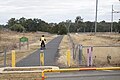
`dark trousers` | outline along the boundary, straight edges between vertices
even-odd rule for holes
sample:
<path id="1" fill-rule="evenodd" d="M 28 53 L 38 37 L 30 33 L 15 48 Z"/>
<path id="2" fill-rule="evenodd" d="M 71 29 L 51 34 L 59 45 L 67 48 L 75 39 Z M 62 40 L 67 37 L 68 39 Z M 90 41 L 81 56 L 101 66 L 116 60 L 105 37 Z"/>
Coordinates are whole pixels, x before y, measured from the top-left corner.
<path id="1" fill-rule="evenodd" d="M 45 42 L 43 40 L 41 43 L 41 47 L 45 47 Z"/>

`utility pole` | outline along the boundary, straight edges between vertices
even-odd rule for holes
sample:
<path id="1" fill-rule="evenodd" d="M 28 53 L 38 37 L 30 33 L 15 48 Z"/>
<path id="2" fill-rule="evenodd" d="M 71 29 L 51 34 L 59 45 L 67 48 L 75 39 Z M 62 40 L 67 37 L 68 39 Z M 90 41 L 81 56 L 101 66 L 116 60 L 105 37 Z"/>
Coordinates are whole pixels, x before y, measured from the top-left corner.
<path id="1" fill-rule="evenodd" d="M 95 21 L 95 34 L 97 30 L 97 17 L 98 5 L 98 0 L 96 0 L 96 10 Z"/>
<path id="2" fill-rule="evenodd" d="M 112 8 L 111 17 L 111 31 L 112 33 L 113 25 L 113 13 L 114 9 L 113 11 L 113 6 L 112 4 Z"/>
<path id="3" fill-rule="evenodd" d="M 113 13 L 120 13 L 120 11 L 114 11 L 113 6 L 112 4 L 112 8 L 111 17 L 111 33 L 113 30 Z"/>

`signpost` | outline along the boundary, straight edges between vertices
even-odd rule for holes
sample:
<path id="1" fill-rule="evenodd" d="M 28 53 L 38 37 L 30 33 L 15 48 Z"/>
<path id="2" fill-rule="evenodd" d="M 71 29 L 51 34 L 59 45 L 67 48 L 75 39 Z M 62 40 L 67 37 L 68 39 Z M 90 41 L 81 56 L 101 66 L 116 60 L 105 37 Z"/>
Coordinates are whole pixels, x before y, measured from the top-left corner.
<path id="1" fill-rule="evenodd" d="M 29 47 L 29 43 L 28 38 L 23 36 L 23 38 L 22 36 L 19 40 L 19 49 L 21 49 L 21 43 L 23 43 L 23 45 L 26 41 L 27 43 L 27 50 Z"/>
<path id="2" fill-rule="evenodd" d="M 24 37 L 21 37 L 20 40 L 20 42 L 28 42 L 28 38 Z"/>

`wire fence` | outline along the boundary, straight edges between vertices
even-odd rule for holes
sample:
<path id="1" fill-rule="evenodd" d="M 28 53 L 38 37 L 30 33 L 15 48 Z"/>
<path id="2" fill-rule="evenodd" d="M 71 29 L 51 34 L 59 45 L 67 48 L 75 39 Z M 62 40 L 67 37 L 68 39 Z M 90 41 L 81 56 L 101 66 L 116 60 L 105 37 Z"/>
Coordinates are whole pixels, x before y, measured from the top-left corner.
<path id="1" fill-rule="evenodd" d="M 97 45 L 93 46 L 86 46 L 79 44 L 75 43 L 72 38 L 71 35 L 68 35 L 70 40 L 71 44 L 74 44 L 72 45 L 72 49 L 71 53 L 72 52 L 71 54 L 73 55 L 73 61 L 74 59 L 77 63 L 77 66 L 82 65 L 87 66 L 88 60 L 88 56 L 89 56 L 88 52 L 87 52 L 90 47 L 94 48 L 93 49 L 92 53 L 91 54 L 92 66 L 109 66 L 107 65 L 112 66 L 120 66 L 120 61 L 119 63 L 120 59 L 120 47 L 119 43 L 118 45 L 114 44 L 116 45 L 112 44 L 114 45 L 105 45 L 101 46 Z"/>
<path id="2" fill-rule="evenodd" d="M 93 48 L 93 50 L 91 54 L 92 61 L 92 65 L 95 66 L 109 66 L 107 65 L 116 66 L 120 66 L 120 61 L 119 63 L 120 59 L 120 46 L 116 45 L 118 46 L 87 46 L 78 45 L 75 47 L 75 50 L 74 54 L 75 58 L 74 58 L 77 62 L 79 65 L 87 65 L 89 53 L 88 54 L 88 49 L 91 47 Z"/>

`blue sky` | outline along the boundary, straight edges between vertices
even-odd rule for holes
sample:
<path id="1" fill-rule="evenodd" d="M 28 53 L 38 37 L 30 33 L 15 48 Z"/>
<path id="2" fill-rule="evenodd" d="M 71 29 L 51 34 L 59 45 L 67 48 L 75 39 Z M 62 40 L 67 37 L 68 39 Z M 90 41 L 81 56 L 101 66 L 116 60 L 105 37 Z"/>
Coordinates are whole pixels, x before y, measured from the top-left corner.
<path id="1" fill-rule="evenodd" d="M 50 23 L 51 22 L 56 22 L 56 23 L 67 20 L 68 19 L 72 20 L 73 23 L 76 17 L 76 16 L 80 16 L 85 19 L 83 20 L 86 21 L 95 21 L 95 10 L 96 0 L 0 0 L 0 24 L 6 24 L 7 21 L 11 18 L 17 18 L 17 19 L 22 17 L 29 18 L 38 18 Z M 120 1 L 118 0 L 98 0 L 98 21 L 100 21 L 104 20 L 110 22 L 111 20 L 111 13 L 112 5 L 114 6 L 114 10 L 116 11 L 120 11 Z M 114 21 L 118 21 L 120 18 L 120 13 L 114 13 Z"/>

